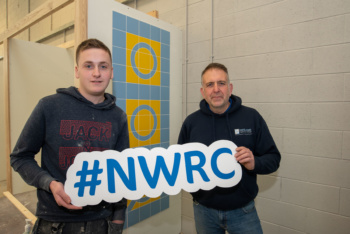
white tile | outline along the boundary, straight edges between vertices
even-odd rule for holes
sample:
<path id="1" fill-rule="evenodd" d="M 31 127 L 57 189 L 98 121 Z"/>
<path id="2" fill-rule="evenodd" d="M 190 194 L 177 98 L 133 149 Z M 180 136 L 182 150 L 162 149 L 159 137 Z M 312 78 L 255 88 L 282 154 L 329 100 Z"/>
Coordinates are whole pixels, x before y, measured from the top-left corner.
<path id="1" fill-rule="evenodd" d="M 324 129 L 346 131 L 350 130 L 350 102 L 340 102 L 338 103 L 329 103 L 311 104 L 310 111 L 311 109 L 311 128 L 316 129 Z"/>
<path id="2" fill-rule="evenodd" d="M 306 220 L 307 208 L 287 203 L 258 197 L 256 200 L 256 205 L 259 216 L 261 220 L 267 222 L 286 227 L 286 228 L 290 228 L 301 231 L 305 230 L 306 224 Z"/>
<path id="3" fill-rule="evenodd" d="M 346 74 L 344 74 L 344 101 L 350 101 L 350 74 L 348 73 Z"/>
<path id="4" fill-rule="evenodd" d="M 204 20 L 188 25 L 188 43 L 192 43 L 201 41 L 210 40 L 211 38 L 211 26 L 209 18 Z"/>
<path id="5" fill-rule="evenodd" d="M 259 192 L 259 196 L 262 197 L 271 199 L 278 200 L 280 199 L 281 187 L 281 178 L 274 176 L 263 175 L 259 175 L 258 178 Z"/>
<path id="6" fill-rule="evenodd" d="M 332 46 L 318 47 L 314 49 L 313 54 L 313 70 L 314 74 L 334 73 L 343 72 L 350 72 L 350 43 L 346 44 L 336 45 Z"/>
<path id="7" fill-rule="evenodd" d="M 269 103 L 260 103 L 261 108 L 259 112 L 263 117 L 269 126 L 274 127 L 302 128 L 310 128 L 310 112 L 309 108 L 310 108 L 309 104 L 296 104 L 282 103 L 284 104 L 276 103 L 271 104 Z"/>
<path id="8" fill-rule="evenodd" d="M 350 217 L 350 189 L 341 189 L 340 194 L 340 214 L 345 216 Z"/>
<path id="9" fill-rule="evenodd" d="M 209 60 L 208 62 L 192 63 L 188 64 L 187 69 L 187 82 L 190 83 L 197 83 L 201 82 L 201 74 L 202 72 L 209 63 Z"/>
<path id="10" fill-rule="evenodd" d="M 288 1 L 283 1 L 272 4 L 267 5 L 261 8 L 261 13 L 260 17 L 262 28 L 270 28 L 290 24 L 307 21 L 312 19 L 313 3 L 312 1 L 294 0 L 286 0 Z"/>
<path id="11" fill-rule="evenodd" d="M 350 160 L 350 132 L 348 131 L 344 131 L 346 132 L 343 132 L 342 151 L 342 158 L 348 160 Z"/>
<path id="12" fill-rule="evenodd" d="M 297 205 L 316 209 L 328 212 L 337 213 L 339 212 L 339 188 L 337 187 L 327 186 L 318 184 L 299 181 L 287 179 L 282 179 L 282 186 L 281 201 Z"/>
<path id="13" fill-rule="evenodd" d="M 159 19 L 167 22 L 177 27 L 184 27 L 186 24 L 186 17 L 185 12 L 186 14 L 185 8 L 180 8 L 165 12 L 159 12 Z"/>
<path id="14" fill-rule="evenodd" d="M 314 0 L 314 11 L 313 13 L 315 18 L 322 18 L 330 16 L 338 15 L 350 12 L 350 2 L 346 0 Z"/>
<path id="15" fill-rule="evenodd" d="M 311 165 L 308 163 L 310 163 L 309 156 L 296 155 L 290 154 L 282 154 L 281 164 L 280 167 L 278 175 L 284 178 L 294 179 L 297 180 L 308 181 L 309 179 L 309 169 Z"/>
<path id="16" fill-rule="evenodd" d="M 187 100 L 191 100 L 191 102 L 199 103 L 202 99 L 203 98 L 200 91 L 201 84 L 199 83 L 191 83 L 187 85 Z"/>
<path id="17" fill-rule="evenodd" d="M 158 0 L 157 2 L 157 6 L 153 10 L 157 9 L 160 12 L 164 12 L 173 11 L 171 10 L 182 8 L 184 12 L 185 9 L 183 8 L 186 7 L 186 0 L 179 0 L 175 1 L 171 0 Z M 140 4 L 144 1 L 139 1 L 138 4 Z"/>
<path id="18" fill-rule="evenodd" d="M 307 220 L 307 226 L 306 233 L 328 234 L 332 233 L 343 234 L 348 234 L 350 229 L 350 218 L 348 217 L 341 216 L 336 214 L 328 213 L 312 209 L 308 209 Z"/>
<path id="19" fill-rule="evenodd" d="M 188 45 L 188 62 L 191 63 L 202 62 L 211 60 L 210 59 L 211 54 L 210 45 L 210 41 L 200 41 L 202 42 L 193 43 Z"/>
<path id="20" fill-rule="evenodd" d="M 322 157 L 341 159 L 341 146 L 342 132 L 338 131 L 320 131 L 316 130 L 296 129 L 285 129 L 284 132 L 283 142 L 284 152 L 290 154 L 309 155 Z"/>

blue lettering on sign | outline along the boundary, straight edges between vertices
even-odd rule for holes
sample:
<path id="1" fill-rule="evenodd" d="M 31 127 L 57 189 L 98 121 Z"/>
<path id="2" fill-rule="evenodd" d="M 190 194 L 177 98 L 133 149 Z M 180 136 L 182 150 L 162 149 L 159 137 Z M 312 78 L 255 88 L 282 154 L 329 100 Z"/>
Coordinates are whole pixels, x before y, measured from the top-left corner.
<path id="1" fill-rule="evenodd" d="M 193 173 L 191 173 L 195 170 L 198 171 L 201 176 L 203 179 L 203 180 L 207 182 L 210 181 L 205 172 L 202 168 L 204 165 L 206 161 L 205 155 L 202 152 L 198 151 L 190 151 L 183 154 L 185 155 L 186 171 L 187 177 L 187 181 L 190 183 L 194 183 L 193 178 Z M 196 165 L 192 165 L 191 158 L 193 157 L 196 156 L 199 158 L 200 162 Z"/>
<path id="2" fill-rule="evenodd" d="M 161 169 L 163 172 L 163 174 L 166 180 L 170 186 L 174 186 L 178 174 L 180 163 L 181 156 L 179 153 L 175 153 L 174 159 L 174 163 L 172 173 L 170 174 L 168 169 L 162 156 L 157 156 L 156 160 L 155 169 L 152 177 L 148 168 L 147 163 L 145 157 L 141 156 L 138 157 L 141 169 L 147 182 L 152 189 L 154 189 L 157 185 Z"/>
<path id="3" fill-rule="evenodd" d="M 98 175 L 103 172 L 103 169 L 99 169 L 99 161 L 95 159 L 94 164 L 94 165 L 92 170 L 88 170 L 88 162 L 86 161 L 83 162 L 82 170 L 78 171 L 75 175 L 80 176 L 80 181 L 74 184 L 74 188 L 78 187 L 78 194 L 79 198 L 84 196 L 85 187 L 90 187 L 90 195 L 95 195 L 96 187 L 101 184 L 101 180 L 97 180 Z M 91 180 L 87 181 L 87 175 L 91 175 Z"/>
<path id="4" fill-rule="evenodd" d="M 126 174 L 120 165 L 119 162 L 113 159 L 107 159 L 107 169 L 108 187 L 108 191 L 111 193 L 115 193 L 115 183 L 114 170 L 116 171 L 122 180 L 124 184 L 129 190 L 134 191 L 135 191 L 137 187 L 136 185 L 135 166 L 134 159 L 132 158 L 128 158 L 128 162 L 129 180 L 126 175 Z"/>
<path id="5" fill-rule="evenodd" d="M 72 204 L 80 206 L 98 204 L 103 200 L 111 203 L 119 201 L 124 198 L 132 200 L 141 199 L 144 195 L 148 197 L 158 197 L 163 193 L 170 195 L 174 195 L 180 192 L 182 189 L 188 192 L 195 192 L 200 189 L 209 190 L 217 186 L 227 188 L 237 185 L 241 179 L 242 175 L 242 169 L 240 165 L 236 160 L 233 153 L 236 149 L 236 145 L 232 141 L 220 140 L 209 146 L 199 143 L 192 143 L 181 145 L 173 145 L 166 149 L 159 147 L 149 150 L 145 148 L 133 148 L 127 149 L 122 152 L 110 150 L 99 152 L 83 152 L 78 154 L 67 172 L 67 179 L 65 183 L 65 190 L 72 200 Z M 83 192 L 88 188 L 90 189 L 88 195 Z M 89 164 L 93 166 L 92 170 L 88 168 Z"/>
<path id="6" fill-rule="evenodd" d="M 224 179 L 228 179 L 232 178 L 235 174 L 235 170 L 234 170 L 230 173 L 226 173 L 226 174 L 221 172 L 218 168 L 217 164 L 217 160 L 220 154 L 227 153 L 232 155 L 232 151 L 230 149 L 226 148 L 221 148 L 217 150 L 213 153 L 213 155 L 211 161 L 211 166 L 214 173 L 214 174 L 220 178 Z"/>

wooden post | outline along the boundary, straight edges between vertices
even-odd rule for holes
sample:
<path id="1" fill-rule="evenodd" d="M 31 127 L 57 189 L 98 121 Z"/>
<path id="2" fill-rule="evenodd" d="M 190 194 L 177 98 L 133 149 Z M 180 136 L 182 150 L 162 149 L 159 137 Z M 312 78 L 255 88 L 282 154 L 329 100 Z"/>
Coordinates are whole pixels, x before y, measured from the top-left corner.
<path id="1" fill-rule="evenodd" d="M 75 39 L 74 40 L 74 50 L 76 50 L 79 44 L 83 41 L 87 39 L 87 12 L 88 8 L 87 4 L 87 0 L 75 0 L 75 16 L 74 35 Z M 74 79 L 75 88 L 79 86 L 78 80 Z M 74 65 L 76 64 L 75 57 L 74 58 Z"/>
<path id="2" fill-rule="evenodd" d="M 5 154 L 7 166 L 7 191 L 11 192 L 12 194 L 12 170 L 10 164 L 11 143 L 10 122 L 10 98 L 9 93 L 10 89 L 9 68 L 9 40 L 7 37 L 3 42 L 4 51 L 3 68 L 3 79 L 4 88 L 3 92 L 4 96 L 5 120 Z"/>

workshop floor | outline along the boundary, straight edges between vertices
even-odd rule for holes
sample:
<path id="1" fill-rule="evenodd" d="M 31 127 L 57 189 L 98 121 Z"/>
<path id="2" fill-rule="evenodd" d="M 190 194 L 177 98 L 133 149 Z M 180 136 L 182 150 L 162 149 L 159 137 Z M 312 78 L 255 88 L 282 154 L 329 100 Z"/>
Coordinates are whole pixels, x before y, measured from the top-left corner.
<path id="1" fill-rule="evenodd" d="M 1 192 L 0 201 L 0 233 L 13 234 L 21 234 L 24 232 L 25 222 L 25 217 Z M 37 201 L 36 190 L 15 195 L 14 195 L 19 202 L 23 205 L 31 212 L 35 215 L 36 205 Z"/>

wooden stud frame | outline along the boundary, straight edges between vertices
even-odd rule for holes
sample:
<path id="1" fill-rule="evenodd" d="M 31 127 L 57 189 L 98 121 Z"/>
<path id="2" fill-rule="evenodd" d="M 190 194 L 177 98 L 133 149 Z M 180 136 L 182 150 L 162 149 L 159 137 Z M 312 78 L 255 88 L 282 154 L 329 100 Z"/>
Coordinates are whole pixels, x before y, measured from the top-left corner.
<path id="1" fill-rule="evenodd" d="M 10 160 L 9 156 L 11 152 L 11 140 L 10 117 L 10 99 L 9 95 L 10 87 L 9 60 L 9 40 L 49 15 L 57 11 L 74 2 L 74 0 L 50 0 L 40 6 L 17 22 L 14 26 L 8 29 L 0 35 L 0 44 L 4 44 L 4 56 L 3 67 L 4 65 L 3 74 L 3 81 L 4 87 L 3 91 L 4 99 L 5 127 L 4 131 L 5 137 L 5 155 L 7 163 L 7 191 L 12 193 L 12 170 L 10 164 Z M 86 2 L 86 0 L 75 0 L 75 2 Z M 79 30 L 79 28 L 76 29 Z"/>

